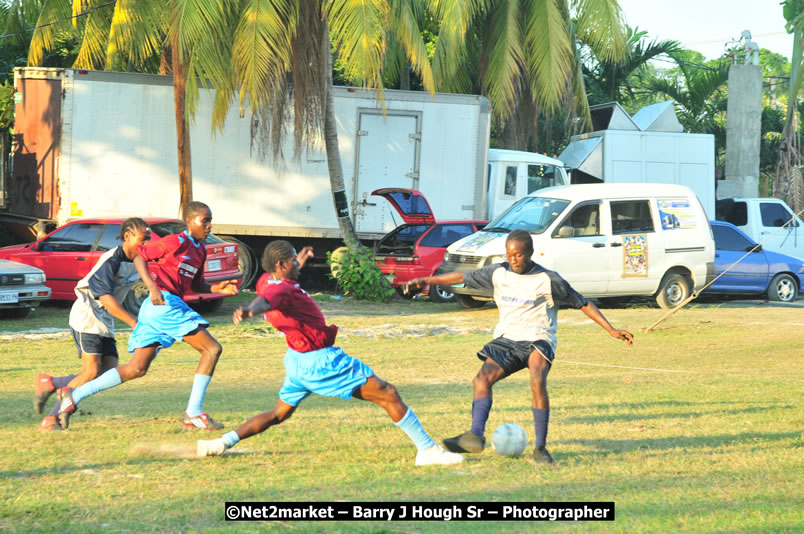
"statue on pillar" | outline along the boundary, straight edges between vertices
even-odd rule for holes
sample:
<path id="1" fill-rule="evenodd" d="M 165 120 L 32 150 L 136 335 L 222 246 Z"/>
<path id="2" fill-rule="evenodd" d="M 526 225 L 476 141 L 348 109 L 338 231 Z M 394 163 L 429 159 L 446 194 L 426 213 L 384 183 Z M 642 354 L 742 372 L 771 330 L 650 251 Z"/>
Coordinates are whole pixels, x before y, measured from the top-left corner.
<path id="1" fill-rule="evenodd" d="M 759 65 L 759 47 L 756 42 L 752 41 L 751 34 L 749 30 L 744 30 L 742 33 L 742 38 L 745 42 L 745 64 Z"/>

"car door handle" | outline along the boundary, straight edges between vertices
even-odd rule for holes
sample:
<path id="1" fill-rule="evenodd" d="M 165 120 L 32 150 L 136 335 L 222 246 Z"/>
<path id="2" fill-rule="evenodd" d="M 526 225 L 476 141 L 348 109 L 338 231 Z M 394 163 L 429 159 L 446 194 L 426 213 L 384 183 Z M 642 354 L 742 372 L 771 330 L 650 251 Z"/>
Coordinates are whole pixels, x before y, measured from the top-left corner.
<path id="1" fill-rule="evenodd" d="M 609 246 L 614 247 L 621 247 L 622 245 L 622 243 L 620 242 L 614 242 L 609 244 L 611 245 Z"/>
<path id="2" fill-rule="evenodd" d="M 76 257 L 75 259 L 78 261 L 84 261 L 88 259 L 85 257 Z"/>
<path id="3" fill-rule="evenodd" d="M 721 256 L 719 254 L 715 254 L 715 257 L 718 258 Z"/>
<path id="4" fill-rule="evenodd" d="M 601 248 L 605 247 L 605 243 L 595 243 L 591 246 L 593 246 L 593 248 Z"/>

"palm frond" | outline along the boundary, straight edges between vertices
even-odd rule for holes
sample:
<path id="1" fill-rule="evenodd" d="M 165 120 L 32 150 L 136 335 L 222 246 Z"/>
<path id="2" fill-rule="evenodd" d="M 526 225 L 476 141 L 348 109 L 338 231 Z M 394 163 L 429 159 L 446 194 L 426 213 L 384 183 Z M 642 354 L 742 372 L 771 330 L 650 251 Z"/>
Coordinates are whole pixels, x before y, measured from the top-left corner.
<path id="1" fill-rule="evenodd" d="M 139 67 L 148 59 L 161 52 L 162 38 L 167 28 L 167 12 L 164 8 L 164 3 L 159 0 L 117 0 L 110 25 L 108 45 L 106 51 L 106 65 L 114 65 L 126 58 Z"/>
<path id="2" fill-rule="evenodd" d="M 228 3 L 217 0 L 170 0 L 167 7 L 170 13 L 167 36 L 168 42 L 175 43 L 178 47 L 178 54 L 183 62 L 189 61 L 197 46 L 200 42 L 214 34 L 214 28 L 211 21 L 218 20 L 221 16 L 221 12 Z"/>
<path id="3" fill-rule="evenodd" d="M 530 9 L 526 11 L 525 24 L 525 53 L 532 94 L 541 107 L 549 111 L 558 106 L 573 68 L 574 48 L 570 39 L 569 22 L 555 2 L 560 0 L 533 0 L 530 4 Z"/>
<path id="4" fill-rule="evenodd" d="M 428 0 L 428 5 L 435 18 L 440 21 L 439 33 L 435 51 L 432 62 L 432 69 L 437 90 L 452 92 L 471 92 L 473 84 L 470 75 L 468 47 L 468 41 L 472 36 L 467 34 L 471 21 L 480 19 L 488 11 L 490 2 L 483 0 Z"/>
<path id="5" fill-rule="evenodd" d="M 31 66 L 37 66 L 41 65 L 44 58 L 44 53 L 53 49 L 56 43 L 55 38 L 59 31 L 71 28 L 69 20 L 54 24 L 55 21 L 69 18 L 71 14 L 71 5 L 67 2 L 63 0 L 44 0 L 39 16 L 36 23 L 37 29 L 33 31 L 28 57 L 28 64 Z"/>
<path id="6" fill-rule="evenodd" d="M 386 48 L 386 33 L 390 12 L 389 4 L 383 0 L 332 0 L 328 3 L 326 14 L 332 40 L 337 46 L 337 65 L 341 68 L 344 75 L 349 81 L 357 85 L 378 89 L 380 96 L 382 92 L 382 63 Z M 402 43 L 409 35 L 401 34 L 400 38 Z"/>
<path id="7" fill-rule="evenodd" d="M 488 66 L 483 80 L 484 92 L 488 96 L 500 125 L 504 124 L 506 118 L 512 114 L 521 90 L 520 86 L 523 81 L 525 59 L 522 47 L 522 29 L 520 21 L 523 17 L 519 0 L 510 0 L 497 4 L 491 14 L 491 34 L 495 38 L 490 44 L 488 59 Z"/>
<path id="8" fill-rule="evenodd" d="M 412 67 L 422 80 L 423 87 L 432 94 L 436 91 L 432 68 L 428 59 L 426 47 L 422 38 L 419 20 L 423 18 L 420 0 L 396 0 L 392 2 L 390 17 L 391 27 L 396 40 L 400 43 L 410 61 Z"/>
<path id="9" fill-rule="evenodd" d="M 104 67 L 110 27 L 113 11 L 108 8 L 95 10 L 84 16 L 86 20 L 83 32 L 83 37 L 79 51 L 73 66 L 76 68 L 93 69 L 99 70 Z M 103 0 L 94 0 L 95 4 L 100 4 Z"/>
<path id="10" fill-rule="evenodd" d="M 628 54 L 625 32 L 625 24 L 622 11 L 617 0 L 572 0 L 573 9 L 577 15 L 577 26 L 578 36 L 591 47 L 599 58 L 611 60 L 624 60 Z"/>

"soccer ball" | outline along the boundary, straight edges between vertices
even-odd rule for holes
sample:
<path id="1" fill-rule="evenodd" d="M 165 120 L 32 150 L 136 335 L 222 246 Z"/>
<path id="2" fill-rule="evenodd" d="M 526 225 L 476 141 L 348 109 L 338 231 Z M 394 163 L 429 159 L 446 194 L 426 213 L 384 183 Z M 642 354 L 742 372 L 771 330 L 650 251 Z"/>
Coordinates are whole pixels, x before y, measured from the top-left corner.
<path id="1" fill-rule="evenodd" d="M 501 425 L 497 428 L 492 437 L 492 444 L 495 451 L 501 455 L 508 456 L 517 457 L 523 453 L 527 447 L 528 441 L 527 435 L 524 429 L 516 424 L 509 423 Z"/>

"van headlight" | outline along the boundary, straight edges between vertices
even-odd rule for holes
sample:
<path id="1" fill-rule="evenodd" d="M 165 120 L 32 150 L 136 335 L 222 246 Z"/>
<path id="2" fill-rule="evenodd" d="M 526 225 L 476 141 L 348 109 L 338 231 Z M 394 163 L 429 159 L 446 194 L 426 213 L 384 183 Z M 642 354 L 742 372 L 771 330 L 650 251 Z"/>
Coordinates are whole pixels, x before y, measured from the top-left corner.
<path id="1" fill-rule="evenodd" d="M 45 275 L 42 273 L 35 273 L 33 274 L 25 274 L 24 284 L 29 285 L 39 284 L 43 284 L 45 280 Z"/>
<path id="2" fill-rule="evenodd" d="M 449 252 L 448 252 L 445 250 L 442 262 L 444 263 L 448 263 L 449 257 Z"/>
<path id="3" fill-rule="evenodd" d="M 499 263 L 502 263 L 506 261 L 506 256 L 502 255 L 495 255 L 489 257 L 486 265 L 491 265 Z"/>

